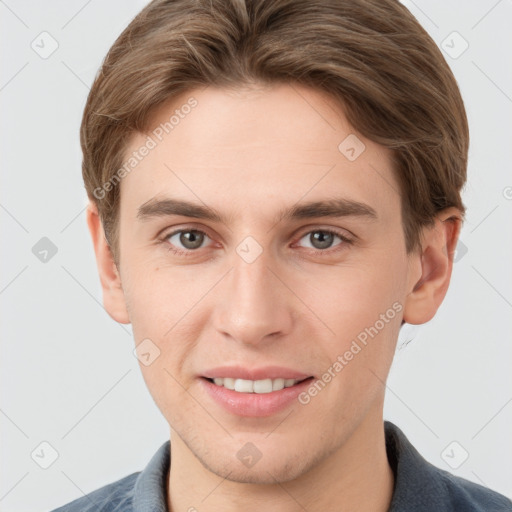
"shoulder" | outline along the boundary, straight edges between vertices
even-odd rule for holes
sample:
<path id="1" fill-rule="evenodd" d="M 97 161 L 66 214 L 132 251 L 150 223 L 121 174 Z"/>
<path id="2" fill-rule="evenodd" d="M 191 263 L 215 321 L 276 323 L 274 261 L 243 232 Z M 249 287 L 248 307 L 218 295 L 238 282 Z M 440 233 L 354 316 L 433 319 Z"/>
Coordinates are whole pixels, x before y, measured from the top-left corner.
<path id="1" fill-rule="evenodd" d="M 142 510 L 166 511 L 166 484 L 168 472 L 170 465 L 170 441 L 168 440 L 160 446 L 143 471 L 135 472 L 121 479 L 104 486 L 51 512 L 132 512 Z"/>
<path id="2" fill-rule="evenodd" d="M 512 501 L 503 495 L 483 486 L 452 474 L 448 472 L 432 466 L 432 472 L 437 474 L 438 479 L 445 490 L 445 498 L 446 506 L 450 510 L 465 512 L 512 512 Z"/>
<path id="3" fill-rule="evenodd" d="M 512 501 L 506 497 L 490 489 L 457 476 L 432 464 L 422 457 L 399 428 L 389 422 L 385 422 L 386 444 L 388 459 L 395 475 L 395 485 L 390 512 L 403 512 L 413 510 L 417 512 L 430 512 L 434 510 L 438 512 L 512 512 Z"/>
<path id="4" fill-rule="evenodd" d="M 133 509 L 132 503 L 133 499 L 135 483 L 140 472 L 136 472 L 119 480 L 106 485 L 86 495 L 75 500 L 52 511 L 53 512 L 129 512 Z"/>

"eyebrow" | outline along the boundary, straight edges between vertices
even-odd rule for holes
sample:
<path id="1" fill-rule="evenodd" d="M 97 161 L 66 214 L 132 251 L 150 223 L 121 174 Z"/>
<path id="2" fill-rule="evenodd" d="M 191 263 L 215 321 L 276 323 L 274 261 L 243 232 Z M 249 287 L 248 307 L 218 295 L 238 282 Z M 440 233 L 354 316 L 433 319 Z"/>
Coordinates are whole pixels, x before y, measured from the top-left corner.
<path id="1" fill-rule="evenodd" d="M 318 218 L 323 217 L 339 218 L 346 217 L 359 217 L 374 221 L 378 220 L 377 212 L 370 205 L 346 198 L 337 198 L 335 199 L 325 200 L 296 204 L 289 208 L 280 211 L 276 216 L 276 222 L 284 220 L 288 221 Z M 170 198 L 156 199 L 152 198 L 138 208 L 137 218 L 143 221 L 155 218 L 176 215 L 225 223 L 229 222 L 230 218 L 225 217 L 212 208 L 196 203 Z"/>

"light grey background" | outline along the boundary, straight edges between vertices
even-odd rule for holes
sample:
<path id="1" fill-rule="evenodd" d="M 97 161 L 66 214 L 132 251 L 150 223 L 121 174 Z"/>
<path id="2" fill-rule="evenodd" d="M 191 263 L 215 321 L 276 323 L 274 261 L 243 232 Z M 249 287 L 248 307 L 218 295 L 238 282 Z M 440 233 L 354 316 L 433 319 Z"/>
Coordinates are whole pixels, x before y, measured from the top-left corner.
<path id="1" fill-rule="evenodd" d="M 84 215 L 86 197 L 81 180 L 78 129 L 88 89 L 103 58 L 116 37 L 146 2 L 142 0 L 85 0 L 43 2 L 0 0 L 1 73 L 0 82 L 1 127 L 1 160 L 0 219 L 2 231 L 2 261 L 0 278 L 1 324 L 1 401 L 0 406 L 1 452 L 0 511 L 50 510 L 144 467 L 158 447 L 168 439 L 168 425 L 153 402 L 140 373 L 129 326 L 118 325 L 103 311 L 98 278 Z M 512 308 L 512 186 L 511 159 L 512 69 L 510 65 L 512 6 L 511 0 L 403 1 L 442 49 L 461 87 L 469 118 L 471 135 L 469 180 L 463 196 L 468 210 L 449 292 L 436 317 L 426 325 L 405 329 L 388 383 L 385 417 L 398 424 L 417 448 L 431 463 L 512 497 L 512 338 L 511 334 Z M 45 236 L 58 248 L 55 255 L 36 245 Z M 52 449 L 40 443 L 48 442 L 59 456 L 46 470 L 40 466 L 52 462 Z M 47 59 L 39 55 L 52 49 L 53 39 L 59 46 Z M 470 46 L 460 56 L 465 40 Z"/>

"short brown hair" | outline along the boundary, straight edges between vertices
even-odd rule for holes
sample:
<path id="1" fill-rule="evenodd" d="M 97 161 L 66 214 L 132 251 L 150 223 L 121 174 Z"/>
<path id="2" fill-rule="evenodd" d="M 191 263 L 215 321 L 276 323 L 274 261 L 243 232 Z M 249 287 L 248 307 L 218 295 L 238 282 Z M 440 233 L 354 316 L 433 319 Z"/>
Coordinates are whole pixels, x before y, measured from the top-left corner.
<path id="1" fill-rule="evenodd" d="M 133 132 L 146 133 L 151 114 L 158 106 L 193 88 L 211 85 L 234 87 L 254 84 L 295 83 L 326 92 L 341 105 L 349 123 L 363 136 L 392 150 L 394 170 L 400 188 L 403 229 L 408 253 L 419 248 L 421 228 L 432 224 L 437 213 L 451 206 L 458 208 L 463 220 L 465 212 L 460 193 L 466 179 L 469 133 L 465 109 L 455 78 L 437 46 L 409 11 L 396 0 L 154 0 L 140 12 L 118 38 L 106 56 L 89 94 L 83 117 L 80 136 L 83 153 L 83 175 L 88 197 L 96 203 L 114 258 L 117 252 L 119 197 L 119 186 L 103 187 L 123 164 L 126 147 Z M 100 199 L 94 190 L 103 190 Z"/>

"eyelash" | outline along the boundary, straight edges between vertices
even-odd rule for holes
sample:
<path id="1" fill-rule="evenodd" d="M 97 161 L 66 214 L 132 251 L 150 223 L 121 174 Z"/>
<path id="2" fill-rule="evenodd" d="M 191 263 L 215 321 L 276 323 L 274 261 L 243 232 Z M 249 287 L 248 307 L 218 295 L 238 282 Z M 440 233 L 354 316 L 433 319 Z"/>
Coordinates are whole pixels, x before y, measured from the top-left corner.
<path id="1" fill-rule="evenodd" d="M 341 249 L 337 249 L 336 247 L 348 245 L 352 245 L 354 241 L 336 230 L 328 229 L 315 229 L 304 232 L 297 240 L 301 240 L 304 236 L 312 233 L 319 232 L 330 234 L 338 237 L 344 242 L 333 248 L 328 248 L 323 250 L 317 249 L 308 249 L 313 251 L 318 255 L 329 255 Z M 210 238 L 206 232 L 195 228 L 183 228 L 165 234 L 162 238 L 159 239 L 159 242 L 164 243 L 168 242 L 168 239 L 178 233 L 184 233 L 193 231 L 204 235 L 209 238 Z M 189 257 L 194 255 L 192 254 L 196 252 L 200 249 L 190 250 L 186 250 L 175 248 L 172 244 L 168 243 L 168 250 L 174 254 L 180 256 Z"/>

